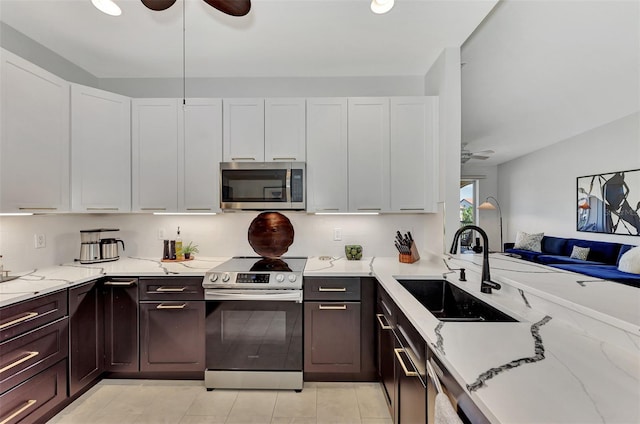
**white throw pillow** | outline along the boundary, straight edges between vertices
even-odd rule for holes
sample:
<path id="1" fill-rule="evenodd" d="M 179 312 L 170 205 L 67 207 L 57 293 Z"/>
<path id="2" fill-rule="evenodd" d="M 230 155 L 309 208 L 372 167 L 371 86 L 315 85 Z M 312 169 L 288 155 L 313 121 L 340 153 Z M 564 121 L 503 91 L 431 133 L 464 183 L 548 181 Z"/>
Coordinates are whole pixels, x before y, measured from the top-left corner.
<path id="1" fill-rule="evenodd" d="M 526 232 L 518 231 L 516 237 L 514 249 L 518 249 L 531 251 L 538 252 L 542 252 L 541 247 L 541 241 L 544 235 L 544 233 L 527 234 Z"/>
<path id="2" fill-rule="evenodd" d="M 585 260 L 586 262 L 590 249 L 591 248 L 585 247 L 573 246 L 572 252 L 570 256 L 570 258 L 574 259 Z"/>
<path id="3" fill-rule="evenodd" d="M 619 261 L 618 268 L 620 271 L 637 274 L 640 274 L 640 246 L 628 250 L 625 254 L 623 254 Z"/>

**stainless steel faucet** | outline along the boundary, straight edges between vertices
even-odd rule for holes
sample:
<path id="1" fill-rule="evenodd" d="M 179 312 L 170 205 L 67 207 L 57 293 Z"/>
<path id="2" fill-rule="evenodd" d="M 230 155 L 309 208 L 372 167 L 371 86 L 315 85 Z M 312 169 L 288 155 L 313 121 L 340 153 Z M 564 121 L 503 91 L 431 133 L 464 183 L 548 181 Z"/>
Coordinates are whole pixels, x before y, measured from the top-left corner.
<path id="1" fill-rule="evenodd" d="M 472 225 L 465 225 L 457 230 L 454 236 L 452 245 L 450 251 L 451 254 L 457 254 L 457 248 L 460 236 L 466 231 L 471 230 L 477 231 L 482 236 L 483 250 L 483 259 L 480 292 L 489 294 L 492 293 L 492 289 L 500 290 L 501 284 L 491 281 L 489 261 L 489 249 L 488 238 L 486 232 L 478 226 Z"/>

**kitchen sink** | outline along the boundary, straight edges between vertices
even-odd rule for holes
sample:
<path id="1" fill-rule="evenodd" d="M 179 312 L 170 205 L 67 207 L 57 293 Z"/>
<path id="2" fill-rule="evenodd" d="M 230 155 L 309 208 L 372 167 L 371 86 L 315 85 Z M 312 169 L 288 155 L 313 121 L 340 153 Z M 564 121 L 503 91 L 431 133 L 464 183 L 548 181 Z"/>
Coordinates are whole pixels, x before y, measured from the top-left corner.
<path id="1" fill-rule="evenodd" d="M 395 279 L 440 321 L 467 322 L 517 322 L 517 320 L 480 300 L 446 280 L 416 279 Z"/>

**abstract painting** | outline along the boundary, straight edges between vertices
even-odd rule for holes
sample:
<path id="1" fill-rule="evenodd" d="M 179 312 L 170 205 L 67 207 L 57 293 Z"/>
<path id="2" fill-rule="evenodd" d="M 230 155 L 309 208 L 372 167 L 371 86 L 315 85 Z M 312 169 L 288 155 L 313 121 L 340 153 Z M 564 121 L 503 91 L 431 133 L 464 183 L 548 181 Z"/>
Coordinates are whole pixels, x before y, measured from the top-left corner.
<path id="1" fill-rule="evenodd" d="M 630 170 L 578 177 L 577 182 L 577 231 L 640 236 L 640 170 Z"/>

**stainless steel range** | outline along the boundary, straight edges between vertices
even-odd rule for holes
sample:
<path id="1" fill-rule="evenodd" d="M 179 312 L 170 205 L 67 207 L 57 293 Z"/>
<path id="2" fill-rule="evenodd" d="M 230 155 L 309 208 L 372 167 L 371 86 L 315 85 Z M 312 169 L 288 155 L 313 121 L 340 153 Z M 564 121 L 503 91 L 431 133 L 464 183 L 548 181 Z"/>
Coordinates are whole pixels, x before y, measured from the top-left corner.
<path id="1" fill-rule="evenodd" d="M 206 272 L 203 282 L 206 305 L 206 359 L 205 386 L 209 391 L 216 388 L 235 389 L 288 389 L 301 390 L 303 382 L 302 360 L 303 336 L 302 280 L 306 258 L 283 258 L 235 257 Z"/>

